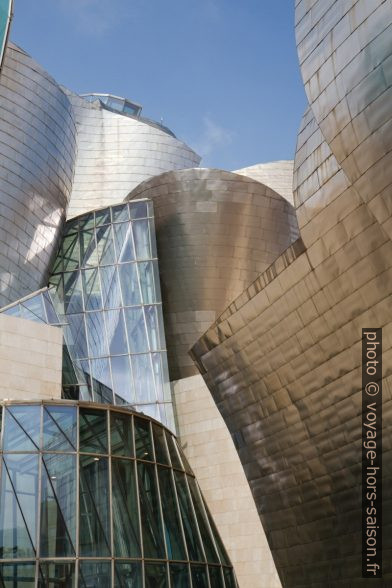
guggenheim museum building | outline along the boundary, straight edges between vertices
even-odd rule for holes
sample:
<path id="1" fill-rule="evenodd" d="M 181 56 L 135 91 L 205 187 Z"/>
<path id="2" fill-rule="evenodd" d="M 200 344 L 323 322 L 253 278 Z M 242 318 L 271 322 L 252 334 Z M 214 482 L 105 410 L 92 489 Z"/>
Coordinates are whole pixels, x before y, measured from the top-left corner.
<path id="1" fill-rule="evenodd" d="M 295 25 L 299 64 L 309 105 L 299 126 L 295 160 L 263 163 L 234 171 L 202 168 L 199 155 L 160 123 L 144 117 L 141 104 L 106 92 L 79 95 L 57 83 L 32 57 L 8 40 L 12 17 L 12 0 L 0 0 L 0 588 L 342 588 L 392 586 L 392 219 L 392 0 L 295 0 Z M 383 329 L 383 578 L 362 579 L 361 329 L 371 326 Z"/>

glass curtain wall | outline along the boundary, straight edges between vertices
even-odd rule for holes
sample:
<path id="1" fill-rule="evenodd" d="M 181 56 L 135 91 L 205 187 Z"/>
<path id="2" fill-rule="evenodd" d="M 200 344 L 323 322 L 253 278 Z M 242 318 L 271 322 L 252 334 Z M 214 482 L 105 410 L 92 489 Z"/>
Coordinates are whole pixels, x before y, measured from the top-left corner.
<path id="1" fill-rule="evenodd" d="M 65 401 L 61 403 L 20 404 L 14 403 L 0 407 L 1 423 L 0 507 L 0 586 L 7 588 L 112 588 L 234 588 L 236 584 L 231 565 L 191 470 L 173 435 L 157 422 L 132 412 L 102 405 Z"/>

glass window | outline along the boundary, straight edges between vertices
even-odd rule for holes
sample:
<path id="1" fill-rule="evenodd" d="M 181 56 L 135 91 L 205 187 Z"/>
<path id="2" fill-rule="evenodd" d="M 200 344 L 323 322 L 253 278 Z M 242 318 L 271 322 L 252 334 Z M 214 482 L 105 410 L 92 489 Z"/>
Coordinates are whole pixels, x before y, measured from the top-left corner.
<path id="1" fill-rule="evenodd" d="M 166 435 L 169 452 L 173 468 L 177 468 L 182 470 L 184 469 L 181 461 L 175 440 L 171 434 L 166 431 Z"/>
<path id="2" fill-rule="evenodd" d="M 112 371 L 113 385 L 113 391 L 116 399 L 120 398 L 124 400 L 128 403 L 131 403 L 134 396 L 133 385 L 130 364 L 130 359 L 128 355 L 123 356 L 115 356 L 110 359 Z"/>
<path id="3" fill-rule="evenodd" d="M 136 451 L 136 457 L 143 460 L 154 461 L 152 443 L 151 437 L 150 424 L 148 420 L 142 419 L 135 416 L 134 419 L 135 439 Z"/>
<path id="4" fill-rule="evenodd" d="M 164 337 L 163 324 L 160 324 L 158 317 L 158 306 L 145 306 L 144 308 L 146 317 L 147 327 L 149 339 L 149 346 L 151 351 L 156 351 L 164 348 Z M 162 335 L 162 341 L 160 340 Z"/>
<path id="5" fill-rule="evenodd" d="M 72 272 L 66 272 L 63 274 L 64 286 L 64 309 L 67 314 L 74 313 L 78 313 L 83 312 L 83 299 L 82 290 L 81 271 L 74 271 Z"/>
<path id="6" fill-rule="evenodd" d="M 6 563 L 0 564 L 0 579 L 2 588 L 34 588 L 35 584 L 35 562 L 22 562 L 18 563 Z"/>
<path id="7" fill-rule="evenodd" d="M 123 305 L 122 304 L 120 286 L 117 268 L 113 266 L 109 266 L 100 268 L 101 282 L 103 301 L 104 308 L 117 308 Z"/>
<path id="8" fill-rule="evenodd" d="M 220 561 L 212 539 L 209 524 L 195 480 L 193 477 L 188 476 L 188 482 L 197 519 L 201 536 L 203 541 L 206 556 L 209 563 L 220 563 Z"/>
<path id="9" fill-rule="evenodd" d="M 159 502 L 156 481 L 154 465 L 142 462 L 137 462 L 137 466 L 139 486 L 139 492 L 144 553 L 144 557 L 149 558 L 165 558 L 165 554 L 163 532 Z M 160 584 L 150 584 L 155 588 Z"/>
<path id="10" fill-rule="evenodd" d="M 43 456 L 41 488 L 41 526 L 40 533 L 41 557 L 67 557 L 75 554 L 76 536 L 76 456 L 67 454 L 47 454 Z"/>
<path id="11" fill-rule="evenodd" d="M 141 287 L 142 297 L 143 303 L 146 304 L 153 303 L 158 301 L 155 289 L 154 278 L 154 271 L 153 262 L 148 261 L 138 263 L 138 267 L 139 271 Z"/>
<path id="12" fill-rule="evenodd" d="M 124 222 L 122 223 L 117 223 L 113 225 L 114 236 L 116 252 L 116 256 L 117 262 L 121 262 L 134 261 L 135 257 L 132 234 L 132 228 L 130 222 Z"/>
<path id="13" fill-rule="evenodd" d="M 111 561 L 91 561 L 81 560 L 79 566 L 79 588 L 107 588 L 111 586 Z"/>
<path id="14" fill-rule="evenodd" d="M 36 528 L 38 504 L 38 454 L 10 454 L 3 457 L 1 488 L 1 501 L 2 509 L 0 515 L 0 552 L 4 559 L 35 557 L 36 541 Z"/>
<path id="15" fill-rule="evenodd" d="M 142 570 L 140 562 L 131 562 L 115 561 L 115 582 L 114 584 L 115 588 L 141 588 L 143 584 L 142 581 Z"/>
<path id="16" fill-rule="evenodd" d="M 107 429 L 107 415 L 106 411 L 80 407 L 79 412 L 79 434 L 80 452 L 107 454 L 108 452 Z"/>
<path id="17" fill-rule="evenodd" d="M 156 397 L 153 373 L 152 368 L 151 359 L 149 354 L 140 354 L 131 356 L 135 390 L 135 396 L 136 402 L 141 403 L 156 402 Z"/>
<path id="18" fill-rule="evenodd" d="M 172 473 L 170 469 L 159 466 L 157 468 L 160 490 L 160 494 L 162 503 L 162 508 L 168 558 L 175 560 L 183 560 L 187 559 L 182 533 L 180 518 L 178 511 L 174 486 L 172 478 Z"/>
<path id="19" fill-rule="evenodd" d="M 111 225 L 105 225 L 107 226 L 100 227 L 96 229 L 97 248 L 98 260 L 100 265 L 107 265 L 114 264 L 116 260 L 113 237 L 113 231 Z"/>
<path id="20" fill-rule="evenodd" d="M 221 567 L 215 566 L 210 566 L 208 567 L 209 571 L 210 583 L 211 588 L 224 588 L 224 584 L 223 583 Z"/>
<path id="21" fill-rule="evenodd" d="M 41 561 L 40 566 L 41 576 L 38 582 L 38 588 L 75 588 L 75 564 L 72 562 L 57 562 Z"/>
<path id="22" fill-rule="evenodd" d="M 102 308 L 102 304 L 100 284 L 99 276 L 97 267 L 94 269 L 82 270 L 82 278 L 84 294 L 85 310 L 96 310 Z"/>
<path id="23" fill-rule="evenodd" d="M 152 256 L 150 241 L 149 228 L 149 222 L 147 219 L 143 219 L 132 222 L 134 238 L 135 242 L 136 256 L 138 260 L 150 259 Z"/>
<path id="24" fill-rule="evenodd" d="M 122 309 L 115 309 L 117 310 L 105 311 L 106 330 L 109 344 L 109 349 L 110 355 L 124 354 L 128 353 L 128 348 L 125 329 L 124 317 Z"/>
<path id="25" fill-rule="evenodd" d="M 111 376 L 110 370 L 109 359 L 107 358 L 91 359 L 90 361 L 92 385 L 94 393 L 94 398 L 96 402 L 113 404 L 113 396 Z"/>
<path id="26" fill-rule="evenodd" d="M 213 519 L 205 504 L 205 509 L 207 516 L 215 541 L 216 546 L 218 551 L 221 563 L 224 565 L 230 566 L 231 565 L 225 548 L 222 542 L 219 534 Z"/>
<path id="27" fill-rule="evenodd" d="M 156 239 L 155 226 L 154 219 L 150 218 L 148 222 L 149 222 L 150 237 L 151 253 L 152 258 L 157 258 L 157 250 Z M 152 207 L 152 202 L 151 205 Z"/>
<path id="28" fill-rule="evenodd" d="M 112 411 L 110 416 L 111 424 L 111 452 L 113 455 L 129 457 L 134 457 L 133 437 L 132 428 L 132 419 L 131 415 L 121 413 Z"/>
<path id="29" fill-rule="evenodd" d="M 129 204 L 130 211 L 130 215 L 132 219 L 144 218 L 148 216 L 147 213 L 147 203 L 146 201 L 142 201 L 136 202 L 131 201 Z"/>
<path id="30" fill-rule="evenodd" d="M 127 308 L 124 310 L 125 314 L 125 319 L 127 327 L 129 346 L 131 353 L 139 353 L 148 352 L 149 348 L 143 310 L 141 307 L 135 307 L 133 308 Z"/>
<path id="31" fill-rule="evenodd" d="M 115 206 L 111 208 L 113 222 L 129 221 L 129 218 L 128 205 L 126 204 L 120 204 L 122 205 Z"/>
<path id="32" fill-rule="evenodd" d="M 182 519 L 183 526 L 187 544 L 189 557 L 193 561 L 204 561 L 204 558 L 198 533 L 197 526 L 188 492 L 188 491 L 184 474 L 174 470 L 174 475 Z"/>
<path id="33" fill-rule="evenodd" d="M 169 585 L 168 582 L 166 564 L 162 563 L 145 563 L 145 588 L 168 588 Z"/>
<path id="34" fill-rule="evenodd" d="M 47 323 L 46 315 L 41 294 L 40 294 L 23 301 L 21 305 L 22 314 L 22 318 L 38 320 L 44 323 Z"/>
<path id="35" fill-rule="evenodd" d="M 94 213 L 89 213 L 91 214 L 82 215 L 84 216 L 79 218 L 79 230 L 81 231 L 89 229 L 92 229 L 94 226 Z"/>
<path id="36" fill-rule="evenodd" d="M 89 352 L 89 357 L 102 357 L 108 355 L 108 348 L 105 330 L 103 312 L 97 311 L 99 312 L 89 312 L 85 314 L 86 320 L 86 327 L 88 336 Z"/>
<path id="37" fill-rule="evenodd" d="M 58 451 L 76 451 L 76 407 L 68 406 L 56 406 L 44 405 L 44 434 L 43 441 L 45 450 Z"/>
<path id="38" fill-rule="evenodd" d="M 93 267 L 98 265 L 98 258 L 94 230 L 90 229 L 91 230 L 85 230 L 80 233 L 81 262 L 81 267 Z"/>
<path id="39" fill-rule="evenodd" d="M 57 324 L 61 321 L 55 309 L 54 303 L 51 298 L 49 291 L 43 293 L 43 298 L 45 306 L 48 322 L 50 324 Z"/>
<path id="40" fill-rule="evenodd" d="M 237 588 L 237 584 L 235 580 L 232 568 L 228 568 L 224 567 L 223 569 L 226 588 Z"/>
<path id="41" fill-rule="evenodd" d="M 105 225 L 110 223 L 111 222 L 110 213 L 110 208 L 108 208 L 103 210 L 97 211 L 95 213 L 95 222 L 96 226 Z"/>
<path id="42" fill-rule="evenodd" d="M 135 469 L 135 462 L 118 458 L 112 458 L 112 501 L 113 523 L 114 545 L 114 557 L 140 557 L 140 542 L 139 521 L 138 504 L 136 488 Z"/>
<path id="43" fill-rule="evenodd" d="M 192 580 L 193 588 L 204 588 L 208 586 L 207 571 L 206 566 L 203 566 L 191 564 L 191 568 Z"/>
<path id="44" fill-rule="evenodd" d="M 170 465 L 168 457 L 167 449 L 165 439 L 164 429 L 158 425 L 152 422 L 152 427 L 153 435 L 155 450 L 156 461 L 160 463 Z"/>
<path id="45" fill-rule="evenodd" d="M 161 353 L 152 353 L 151 356 L 153 370 L 155 383 L 156 393 L 157 400 L 161 402 L 165 401 L 165 393 L 163 383 L 163 377 L 161 361 Z"/>
<path id="46" fill-rule="evenodd" d="M 80 264 L 80 246 L 79 242 L 78 233 L 67 236 L 63 238 L 61 256 L 58 258 L 62 260 L 62 268 L 60 264 L 55 270 L 54 271 L 72 271 L 78 268 Z"/>
<path id="47" fill-rule="evenodd" d="M 79 541 L 80 551 L 81 555 L 91 557 L 110 556 L 109 501 L 108 465 L 107 458 L 80 455 L 80 496 Z M 101 585 L 107 587 L 111 583 Z"/>
<path id="48" fill-rule="evenodd" d="M 170 567 L 171 588 L 190 588 L 191 584 L 190 583 L 189 571 L 188 564 L 184 564 L 178 563 L 172 564 L 171 562 Z"/>
<path id="49" fill-rule="evenodd" d="M 84 314 L 68 314 L 67 319 L 68 325 L 65 329 L 65 338 L 72 358 L 76 357 L 80 359 L 88 357 L 85 324 Z"/>
<path id="50" fill-rule="evenodd" d="M 123 300 L 125 306 L 132 306 L 136 305 L 141 304 L 141 297 L 139 285 L 139 280 L 137 270 L 136 263 L 127 263 L 119 265 L 119 272 L 122 292 Z"/>
<path id="51" fill-rule="evenodd" d="M 40 444 L 40 421 L 41 409 L 39 405 L 33 406 L 16 405 L 5 408 L 5 421 L 4 426 L 3 451 L 38 451 Z"/>

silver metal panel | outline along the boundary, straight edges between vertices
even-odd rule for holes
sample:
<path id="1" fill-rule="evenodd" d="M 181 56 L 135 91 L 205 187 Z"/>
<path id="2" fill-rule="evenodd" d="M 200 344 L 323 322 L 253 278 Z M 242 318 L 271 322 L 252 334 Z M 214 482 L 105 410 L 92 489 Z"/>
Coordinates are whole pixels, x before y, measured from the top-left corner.
<path id="1" fill-rule="evenodd" d="M 208 169 L 191 169 L 163 174 L 140 185 L 129 195 L 127 199 L 150 198 L 154 203 L 156 230 L 170 375 L 173 381 L 197 373 L 197 369 L 188 355 L 189 348 L 217 317 L 227 304 L 276 259 L 298 236 L 298 227 L 293 207 L 282 197 L 261 183 L 233 173 Z"/>
<path id="2" fill-rule="evenodd" d="M 7 48 L 0 78 L 0 293 L 0 307 L 45 285 L 53 256 L 56 251 L 59 237 L 71 188 L 76 145 L 75 140 L 76 129 L 69 100 L 53 79 L 23 51 L 10 43 Z"/>
<path id="3" fill-rule="evenodd" d="M 233 171 L 238 174 L 244 175 L 261 183 L 269 187 L 282 196 L 291 204 L 294 204 L 293 195 L 293 161 L 282 160 L 266 163 L 261 163 Z"/>

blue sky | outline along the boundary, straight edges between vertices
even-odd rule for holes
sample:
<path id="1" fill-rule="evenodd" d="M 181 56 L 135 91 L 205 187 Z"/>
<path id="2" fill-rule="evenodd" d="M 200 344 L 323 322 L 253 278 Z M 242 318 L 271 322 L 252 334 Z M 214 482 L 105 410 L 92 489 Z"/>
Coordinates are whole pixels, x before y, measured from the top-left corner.
<path id="1" fill-rule="evenodd" d="M 44 66 L 57 81 L 77 92 L 106 92 L 128 97 L 143 105 L 143 114 L 158 121 L 162 118 L 165 125 L 203 156 L 202 165 L 231 170 L 261 162 L 294 158 L 297 133 L 306 102 L 298 66 L 294 35 L 294 0 L 15 0 L 11 39 L 22 47 Z"/>

